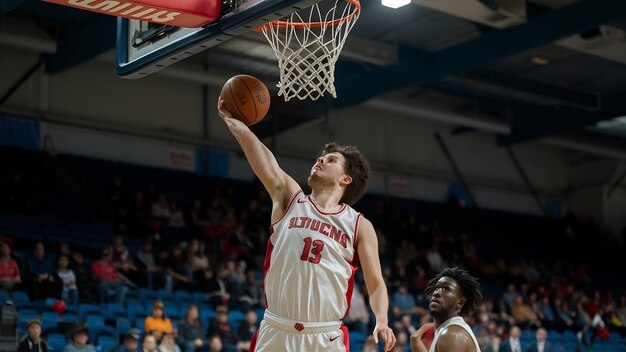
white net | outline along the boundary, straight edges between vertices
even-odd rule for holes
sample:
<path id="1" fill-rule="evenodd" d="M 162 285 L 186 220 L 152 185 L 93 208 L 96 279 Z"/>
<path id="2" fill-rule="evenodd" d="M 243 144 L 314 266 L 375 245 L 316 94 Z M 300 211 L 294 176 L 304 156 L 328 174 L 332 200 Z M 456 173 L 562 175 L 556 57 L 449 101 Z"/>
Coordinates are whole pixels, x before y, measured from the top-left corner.
<path id="1" fill-rule="evenodd" d="M 356 22 L 360 13 L 360 5 L 358 0 L 335 0 L 334 5 L 327 9 L 322 5 L 316 4 L 306 11 L 309 16 L 306 20 L 306 16 L 297 12 L 292 14 L 288 21 L 274 21 L 262 27 L 262 31 L 276 54 L 280 71 L 279 94 L 287 101 L 293 98 L 317 100 L 328 92 L 336 99 L 337 95 L 334 85 L 334 68 L 349 32 Z"/>

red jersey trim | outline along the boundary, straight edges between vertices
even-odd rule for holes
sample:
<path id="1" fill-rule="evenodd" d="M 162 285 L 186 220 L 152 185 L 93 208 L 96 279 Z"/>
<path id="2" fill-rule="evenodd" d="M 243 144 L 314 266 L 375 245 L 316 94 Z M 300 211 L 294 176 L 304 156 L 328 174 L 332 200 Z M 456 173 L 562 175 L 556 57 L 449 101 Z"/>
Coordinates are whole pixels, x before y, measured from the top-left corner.
<path id="1" fill-rule="evenodd" d="M 270 225 L 270 231 L 274 232 L 273 231 L 273 227 L 284 218 L 289 210 L 295 199 L 301 192 L 302 194 L 302 190 L 300 189 L 293 194 L 288 204 L 280 218 L 274 222 Z"/>
<path id="2" fill-rule="evenodd" d="M 360 220 L 363 216 L 363 214 L 361 213 L 359 213 L 356 220 L 354 237 L 353 242 L 353 246 L 356 256 L 357 250 L 357 243 L 359 226 Z"/>
<path id="3" fill-rule="evenodd" d="M 324 212 L 320 209 L 319 209 L 317 205 L 310 197 L 310 195 L 307 195 L 306 197 L 307 199 L 313 206 L 317 212 L 323 215 L 335 215 L 339 214 L 344 211 L 347 207 L 347 206 L 344 202 L 341 208 L 338 211 L 334 212 Z"/>

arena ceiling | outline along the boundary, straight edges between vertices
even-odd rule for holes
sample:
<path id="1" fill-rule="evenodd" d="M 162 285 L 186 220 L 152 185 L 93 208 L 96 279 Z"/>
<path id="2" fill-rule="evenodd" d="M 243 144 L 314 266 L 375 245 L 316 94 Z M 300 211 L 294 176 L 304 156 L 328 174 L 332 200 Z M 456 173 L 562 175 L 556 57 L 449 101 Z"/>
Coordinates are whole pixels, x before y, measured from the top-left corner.
<path id="1" fill-rule="evenodd" d="M 468 118 L 457 122 L 455 133 L 468 133 L 479 128 L 498 133 L 500 145 L 510 145 L 534 140 L 567 136 L 572 140 L 586 140 L 626 155 L 626 73 L 626 0 L 446 0 L 450 6 L 433 5 L 433 0 L 413 0 L 412 4 L 394 10 L 381 5 L 379 0 L 362 0 L 362 15 L 351 34 L 336 71 L 336 84 L 340 97 L 327 103 L 325 108 L 340 109 L 360 104 L 417 111 L 424 107 L 444 106 Z M 7 51 L 12 46 L 30 47 L 45 54 L 46 71 L 56 74 L 115 49 L 116 18 L 32 0 L 4 0 L 0 9 L 3 24 L 0 33 L 0 48 Z M 235 72 L 248 72 L 267 79 L 276 79 L 278 72 L 272 50 L 257 33 L 236 38 L 189 59 L 188 63 L 201 63 Z M 484 10 L 482 14 L 454 11 L 454 3 Z M 290 123 L 305 123 L 314 117 L 304 116 Z M 16 36 L 25 38 L 21 42 L 15 43 Z M 276 129 L 267 129 L 266 134 L 275 133 Z"/>

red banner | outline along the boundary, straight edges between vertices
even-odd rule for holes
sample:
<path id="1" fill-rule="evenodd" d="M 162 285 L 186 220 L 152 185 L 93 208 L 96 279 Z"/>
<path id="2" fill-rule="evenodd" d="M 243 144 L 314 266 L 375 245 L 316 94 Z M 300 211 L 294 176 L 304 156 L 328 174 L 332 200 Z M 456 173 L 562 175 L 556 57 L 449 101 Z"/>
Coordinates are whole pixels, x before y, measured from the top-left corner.
<path id="1" fill-rule="evenodd" d="M 180 0 L 176 1 L 160 0 L 136 0 L 132 1 L 122 0 L 117 1 L 97 0 L 43 0 L 45 1 L 62 5 L 105 14 L 161 24 L 182 27 L 189 27 L 194 28 L 203 26 L 215 20 L 220 16 L 221 0 Z"/>

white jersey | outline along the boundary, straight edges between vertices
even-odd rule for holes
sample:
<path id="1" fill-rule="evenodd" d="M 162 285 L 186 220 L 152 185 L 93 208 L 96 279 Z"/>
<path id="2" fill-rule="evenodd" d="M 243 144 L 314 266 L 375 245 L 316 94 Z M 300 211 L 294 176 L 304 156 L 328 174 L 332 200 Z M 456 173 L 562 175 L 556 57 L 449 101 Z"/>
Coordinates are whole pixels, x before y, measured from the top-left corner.
<path id="1" fill-rule="evenodd" d="M 465 321 L 461 316 L 455 316 L 448 319 L 441 325 L 436 329 L 435 328 L 434 338 L 431 345 L 429 352 L 436 352 L 436 347 L 437 343 L 442 331 L 452 325 L 457 325 L 461 327 L 466 330 L 471 337 L 475 345 L 476 352 L 481 352 L 478 342 L 471 328 Z"/>
<path id="2" fill-rule="evenodd" d="M 271 234 L 264 264 L 266 301 L 268 311 L 283 318 L 301 322 L 324 322 L 339 321 L 347 314 L 353 288 L 354 274 L 357 269 L 355 243 L 361 214 L 344 204 L 336 212 L 326 213 L 321 211 L 311 198 L 300 190 L 293 195 L 282 217 L 271 226 Z"/>

